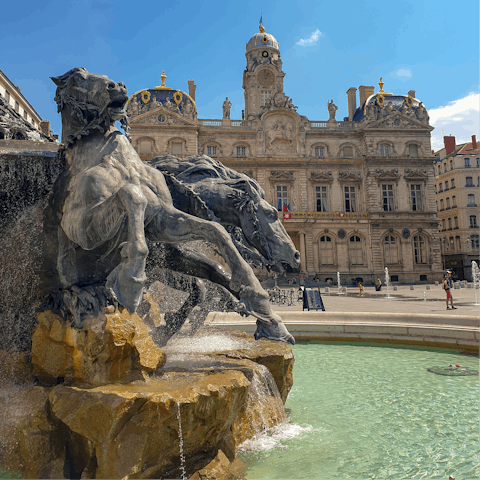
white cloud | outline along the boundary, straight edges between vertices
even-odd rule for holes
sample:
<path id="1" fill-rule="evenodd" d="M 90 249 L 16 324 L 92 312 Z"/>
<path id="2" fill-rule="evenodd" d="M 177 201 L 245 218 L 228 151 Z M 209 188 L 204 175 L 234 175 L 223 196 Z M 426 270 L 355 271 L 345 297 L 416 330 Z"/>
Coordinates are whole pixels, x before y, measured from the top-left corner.
<path id="1" fill-rule="evenodd" d="M 471 141 L 471 135 L 480 135 L 480 93 L 471 92 L 466 97 L 450 102 L 446 105 L 431 109 L 428 111 L 430 118 L 430 124 L 435 127 L 431 138 L 432 148 L 436 151 L 444 147 L 443 142 L 443 135 L 452 135 L 456 137 L 456 143 L 459 144 Z"/>
<path id="2" fill-rule="evenodd" d="M 323 35 L 321 31 L 317 28 L 308 39 L 300 39 L 297 43 L 297 45 L 303 46 L 315 44 L 319 38 Z"/>
<path id="3" fill-rule="evenodd" d="M 406 77 L 411 78 L 412 76 L 411 70 L 403 68 L 397 71 L 396 74 L 399 77 Z"/>

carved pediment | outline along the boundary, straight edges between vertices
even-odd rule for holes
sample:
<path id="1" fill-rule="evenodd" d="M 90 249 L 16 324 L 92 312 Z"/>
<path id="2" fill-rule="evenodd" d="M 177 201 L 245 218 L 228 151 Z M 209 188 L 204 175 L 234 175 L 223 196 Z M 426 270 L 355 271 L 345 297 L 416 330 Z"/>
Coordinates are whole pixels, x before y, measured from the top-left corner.
<path id="1" fill-rule="evenodd" d="M 404 175 L 405 179 L 409 182 L 427 182 L 428 178 L 428 174 L 426 170 L 424 169 L 420 170 L 406 169 Z"/>
<path id="2" fill-rule="evenodd" d="M 315 172 L 311 172 L 310 180 L 311 182 L 320 183 L 327 183 L 331 184 L 333 181 L 333 175 L 331 171 L 325 172 L 313 171 Z"/>
<path id="3" fill-rule="evenodd" d="M 270 181 L 275 183 L 280 182 L 294 182 L 295 180 L 294 172 L 293 171 L 273 170 L 275 171 L 271 171 L 271 175 L 269 178 Z"/>
<path id="4" fill-rule="evenodd" d="M 131 118 L 129 123 L 132 125 L 156 125 L 160 126 L 177 125 L 195 125 L 195 122 L 178 113 L 170 111 L 169 109 L 163 107 L 159 107 Z"/>
<path id="5" fill-rule="evenodd" d="M 433 130 L 433 127 L 431 127 L 427 124 L 423 123 L 414 117 L 410 115 L 406 115 L 401 113 L 395 110 L 394 113 L 389 114 L 385 117 L 383 117 L 375 121 L 370 122 L 365 128 L 368 129 L 375 129 L 379 128 L 392 129 L 420 129 Z"/>
<path id="6" fill-rule="evenodd" d="M 382 169 L 376 169 L 375 173 L 374 174 L 375 178 L 380 182 L 381 181 L 394 182 L 398 182 L 400 176 L 397 169 L 384 170 Z"/>
<path id="7" fill-rule="evenodd" d="M 340 171 L 339 174 L 339 180 L 342 182 L 361 182 L 361 177 L 358 173 L 350 171 Z"/>

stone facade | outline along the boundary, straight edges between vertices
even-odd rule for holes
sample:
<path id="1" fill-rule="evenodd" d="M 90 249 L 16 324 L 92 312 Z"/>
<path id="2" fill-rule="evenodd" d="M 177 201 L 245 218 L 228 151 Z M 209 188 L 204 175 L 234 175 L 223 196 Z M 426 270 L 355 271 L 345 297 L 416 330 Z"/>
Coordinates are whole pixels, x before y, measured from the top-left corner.
<path id="1" fill-rule="evenodd" d="M 359 86 L 359 108 L 355 88 L 347 89 L 349 114 L 343 121 L 336 120 L 337 108 L 332 98 L 327 104 L 329 120 L 313 121 L 299 114 L 291 98 L 283 92 L 284 73 L 277 40 L 262 28 L 246 44 L 246 68 L 243 74 L 245 106 L 242 120 L 232 120 L 225 115 L 219 120 L 197 119 L 193 95 L 163 86 L 137 92 L 130 97 L 128 107 L 133 144 L 144 161 L 167 153 L 182 157 L 200 152 L 256 179 L 265 190 L 267 200 L 281 212 L 285 210 L 283 223 L 302 256 L 301 270 L 323 282 L 340 272 L 346 284 L 356 278 L 368 283 L 383 275 L 386 265 L 393 281 L 409 283 L 432 282 L 441 278 L 442 270 L 433 178 L 429 117 L 425 108 L 411 90 L 406 96 L 384 92 L 382 81 L 376 95 L 373 87 Z M 189 80 L 190 94 L 193 82 Z"/>
<path id="2" fill-rule="evenodd" d="M 435 172 L 435 186 L 436 200 L 439 222 L 442 259 L 445 268 L 453 270 L 459 280 L 472 280 L 472 261 L 479 263 L 479 226 L 478 219 L 480 160 L 478 145 L 475 135 L 472 135 L 472 142 L 462 144 L 457 146 L 453 136 L 444 137 L 445 147 L 437 152 L 434 168 Z"/>

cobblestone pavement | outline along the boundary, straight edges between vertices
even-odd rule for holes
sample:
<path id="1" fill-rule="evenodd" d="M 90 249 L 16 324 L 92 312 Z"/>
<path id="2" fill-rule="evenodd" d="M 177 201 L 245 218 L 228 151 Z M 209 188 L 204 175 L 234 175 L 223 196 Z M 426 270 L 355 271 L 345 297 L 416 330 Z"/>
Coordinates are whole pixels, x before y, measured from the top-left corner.
<path id="1" fill-rule="evenodd" d="M 382 286 L 382 291 L 376 292 L 374 287 L 364 287 L 363 294 L 360 298 L 358 287 L 347 287 L 347 294 L 337 294 L 337 287 L 330 288 L 330 294 L 325 293 L 325 288 L 320 288 L 322 298 L 326 312 L 361 312 L 365 313 L 372 312 L 429 314 L 456 315 L 479 316 L 479 305 L 475 306 L 475 292 L 473 288 L 452 289 L 453 300 L 456 310 L 446 310 L 445 293 L 441 285 L 431 285 L 430 291 L 423 285 L 416 285 L 414 290 L 410 290 L 410 286 L 398 286 L 398 290 L 394 292 L 390 287 L 390 298 L 386 298 L 387 294 L 386 288 Z M 297 305 L 292 306 L 282 305 L 273 305 L 273 311 L 302 311 L 302 303 L 298 301 Z M 477 290 L 477 303 L 479 295 Z M 425 291 L 426 300 L 423 299 Z"/>

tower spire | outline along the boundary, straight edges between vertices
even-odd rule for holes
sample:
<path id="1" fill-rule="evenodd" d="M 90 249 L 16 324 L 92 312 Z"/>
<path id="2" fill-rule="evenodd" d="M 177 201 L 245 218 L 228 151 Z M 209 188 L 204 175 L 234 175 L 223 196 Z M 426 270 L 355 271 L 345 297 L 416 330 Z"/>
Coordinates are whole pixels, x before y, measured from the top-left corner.
<path id="1" fill-rule="evenodd" d="M 265 28 L 264 28 L 262 20 L 263 14 L 262 14 L 260 18 L 259 25 L 259 30 L 262 34 L 263 33 L 265 32 Z"/>

